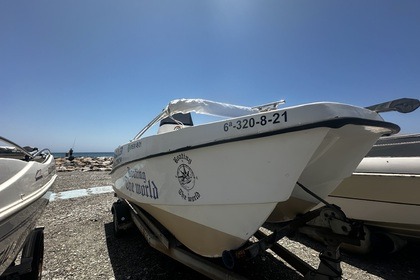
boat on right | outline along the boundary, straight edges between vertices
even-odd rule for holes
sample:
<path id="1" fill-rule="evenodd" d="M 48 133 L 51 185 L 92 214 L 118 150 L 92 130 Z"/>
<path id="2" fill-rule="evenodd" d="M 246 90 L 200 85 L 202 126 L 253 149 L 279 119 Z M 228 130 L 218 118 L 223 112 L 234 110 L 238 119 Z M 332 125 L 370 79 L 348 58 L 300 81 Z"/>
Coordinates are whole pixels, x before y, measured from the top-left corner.
<path id="1" fill-rule="evenodd" d="M 358 166 L 352 176 L 347 178 L 328 196 L 327 201 L 337 205 L 344 211 L 349 218 L 365 221 L 363 223 L 376 231 L 396 235 L 405 239 L 415 239 L 420 241 L 420 134 L 415 134 L 397 135 L 381 137 Z"/>

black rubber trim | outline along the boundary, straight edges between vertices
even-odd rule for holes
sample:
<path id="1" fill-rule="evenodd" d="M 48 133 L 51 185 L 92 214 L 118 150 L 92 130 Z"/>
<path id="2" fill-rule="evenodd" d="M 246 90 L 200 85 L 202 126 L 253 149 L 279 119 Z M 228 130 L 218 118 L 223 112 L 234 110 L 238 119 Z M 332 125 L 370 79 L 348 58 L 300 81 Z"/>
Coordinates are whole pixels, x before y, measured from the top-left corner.
<path id="1" fill-rule="evenodd" d="M 346 125 L 358 125 L 375 127 L 386 128 L 392 131 L 390 134 L 394 134 L 400 132 L 400 128 L 397 124 L 381 121 L 371 120 L 356 118 L 337 118 L 335 119 L 302 125 L 286 128 L 276 130 L 262 133 L 258 133 L 250 135 L 238 137 L 235 138 L 206 143 L 194 146 L 188 146 L 175 150 L 164 152 L 158 153 L 134 160 L 122 163 L 113 168 L 110 174 L 114 172 L 115 168 L 135 161 L 153 158 L 169 154 L 184 152 L 190 150 L 223 144 L 233 142 L 267 137 L 275 135 L 299 131 L 316 128 L 324 127 L 336 129 L 340 128 Z"/>

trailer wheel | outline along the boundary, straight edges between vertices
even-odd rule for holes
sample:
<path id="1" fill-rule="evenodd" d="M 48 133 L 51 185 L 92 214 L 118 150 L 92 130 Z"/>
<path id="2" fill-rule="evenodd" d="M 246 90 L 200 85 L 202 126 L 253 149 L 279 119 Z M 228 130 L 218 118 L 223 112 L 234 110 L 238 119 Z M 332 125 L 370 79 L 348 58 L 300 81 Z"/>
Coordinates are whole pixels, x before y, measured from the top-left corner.
<path id="1" fill-rule="evenodd" d="M 28 258 L 32 258 L 31 267 L 31 271 L 22 275 L 20 279 L 25 280 L 40 280 L 42 276 L 43 261 L 44 253 L 44 233 L 42 228 L 40 229 L 36 229 L 32 232 L 25 245 L 22 252 L 22 260 Z"/>
<path id="2" fill-rule="evenodd" d="M 111 210 L 111 211 L 113 215 L 113 224 L 114 234 L 116 238 L 118 238 L 122 237 L 126 230 L 132 227 L 132 222 L 130 214 L 130 208 L 125 201 L 121 200 L 117 200 L 119 201 L 113 203 Z"/>

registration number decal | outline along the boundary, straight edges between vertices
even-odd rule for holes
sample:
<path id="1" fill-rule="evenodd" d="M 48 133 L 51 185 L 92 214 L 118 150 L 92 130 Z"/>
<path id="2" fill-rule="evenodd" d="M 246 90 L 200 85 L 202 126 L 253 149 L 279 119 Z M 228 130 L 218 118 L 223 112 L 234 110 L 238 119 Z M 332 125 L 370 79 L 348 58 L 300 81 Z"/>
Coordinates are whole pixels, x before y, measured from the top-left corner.
<path id="1" fill-rule="evenodd" d="M 251 117 L 235 121 L 231 121 L 224 123 L 223 128 L 225 132 L 227 132 L 232 129 L 240 130 L 245 129 L 252 128 L 256 126 L 264 126 L 268 124 L 277 124 L 286 123 L 288 120 L 287 115 L 287 111 L 282 112 L 284 113 L 277 112 L 272 114 L 271 116 L 267 115 L 263 115 L 259 117 Z"/>

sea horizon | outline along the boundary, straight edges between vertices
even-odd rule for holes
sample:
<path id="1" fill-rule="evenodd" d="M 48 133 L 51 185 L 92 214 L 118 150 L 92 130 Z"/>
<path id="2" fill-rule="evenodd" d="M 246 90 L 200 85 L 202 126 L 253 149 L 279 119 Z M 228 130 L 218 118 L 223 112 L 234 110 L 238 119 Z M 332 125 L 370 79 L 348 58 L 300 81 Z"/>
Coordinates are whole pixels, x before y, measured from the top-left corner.
<path id="1" fill-rule="evenodd" d="M 114 156 L 114 152 L 74 152 L 73 155 L 75 157 L 112 157 Z M 59 158 L 66 157 L 66 153 L 68 152 L 52 152 L 52 154 L 54 157 L 55 158 Z"/>

